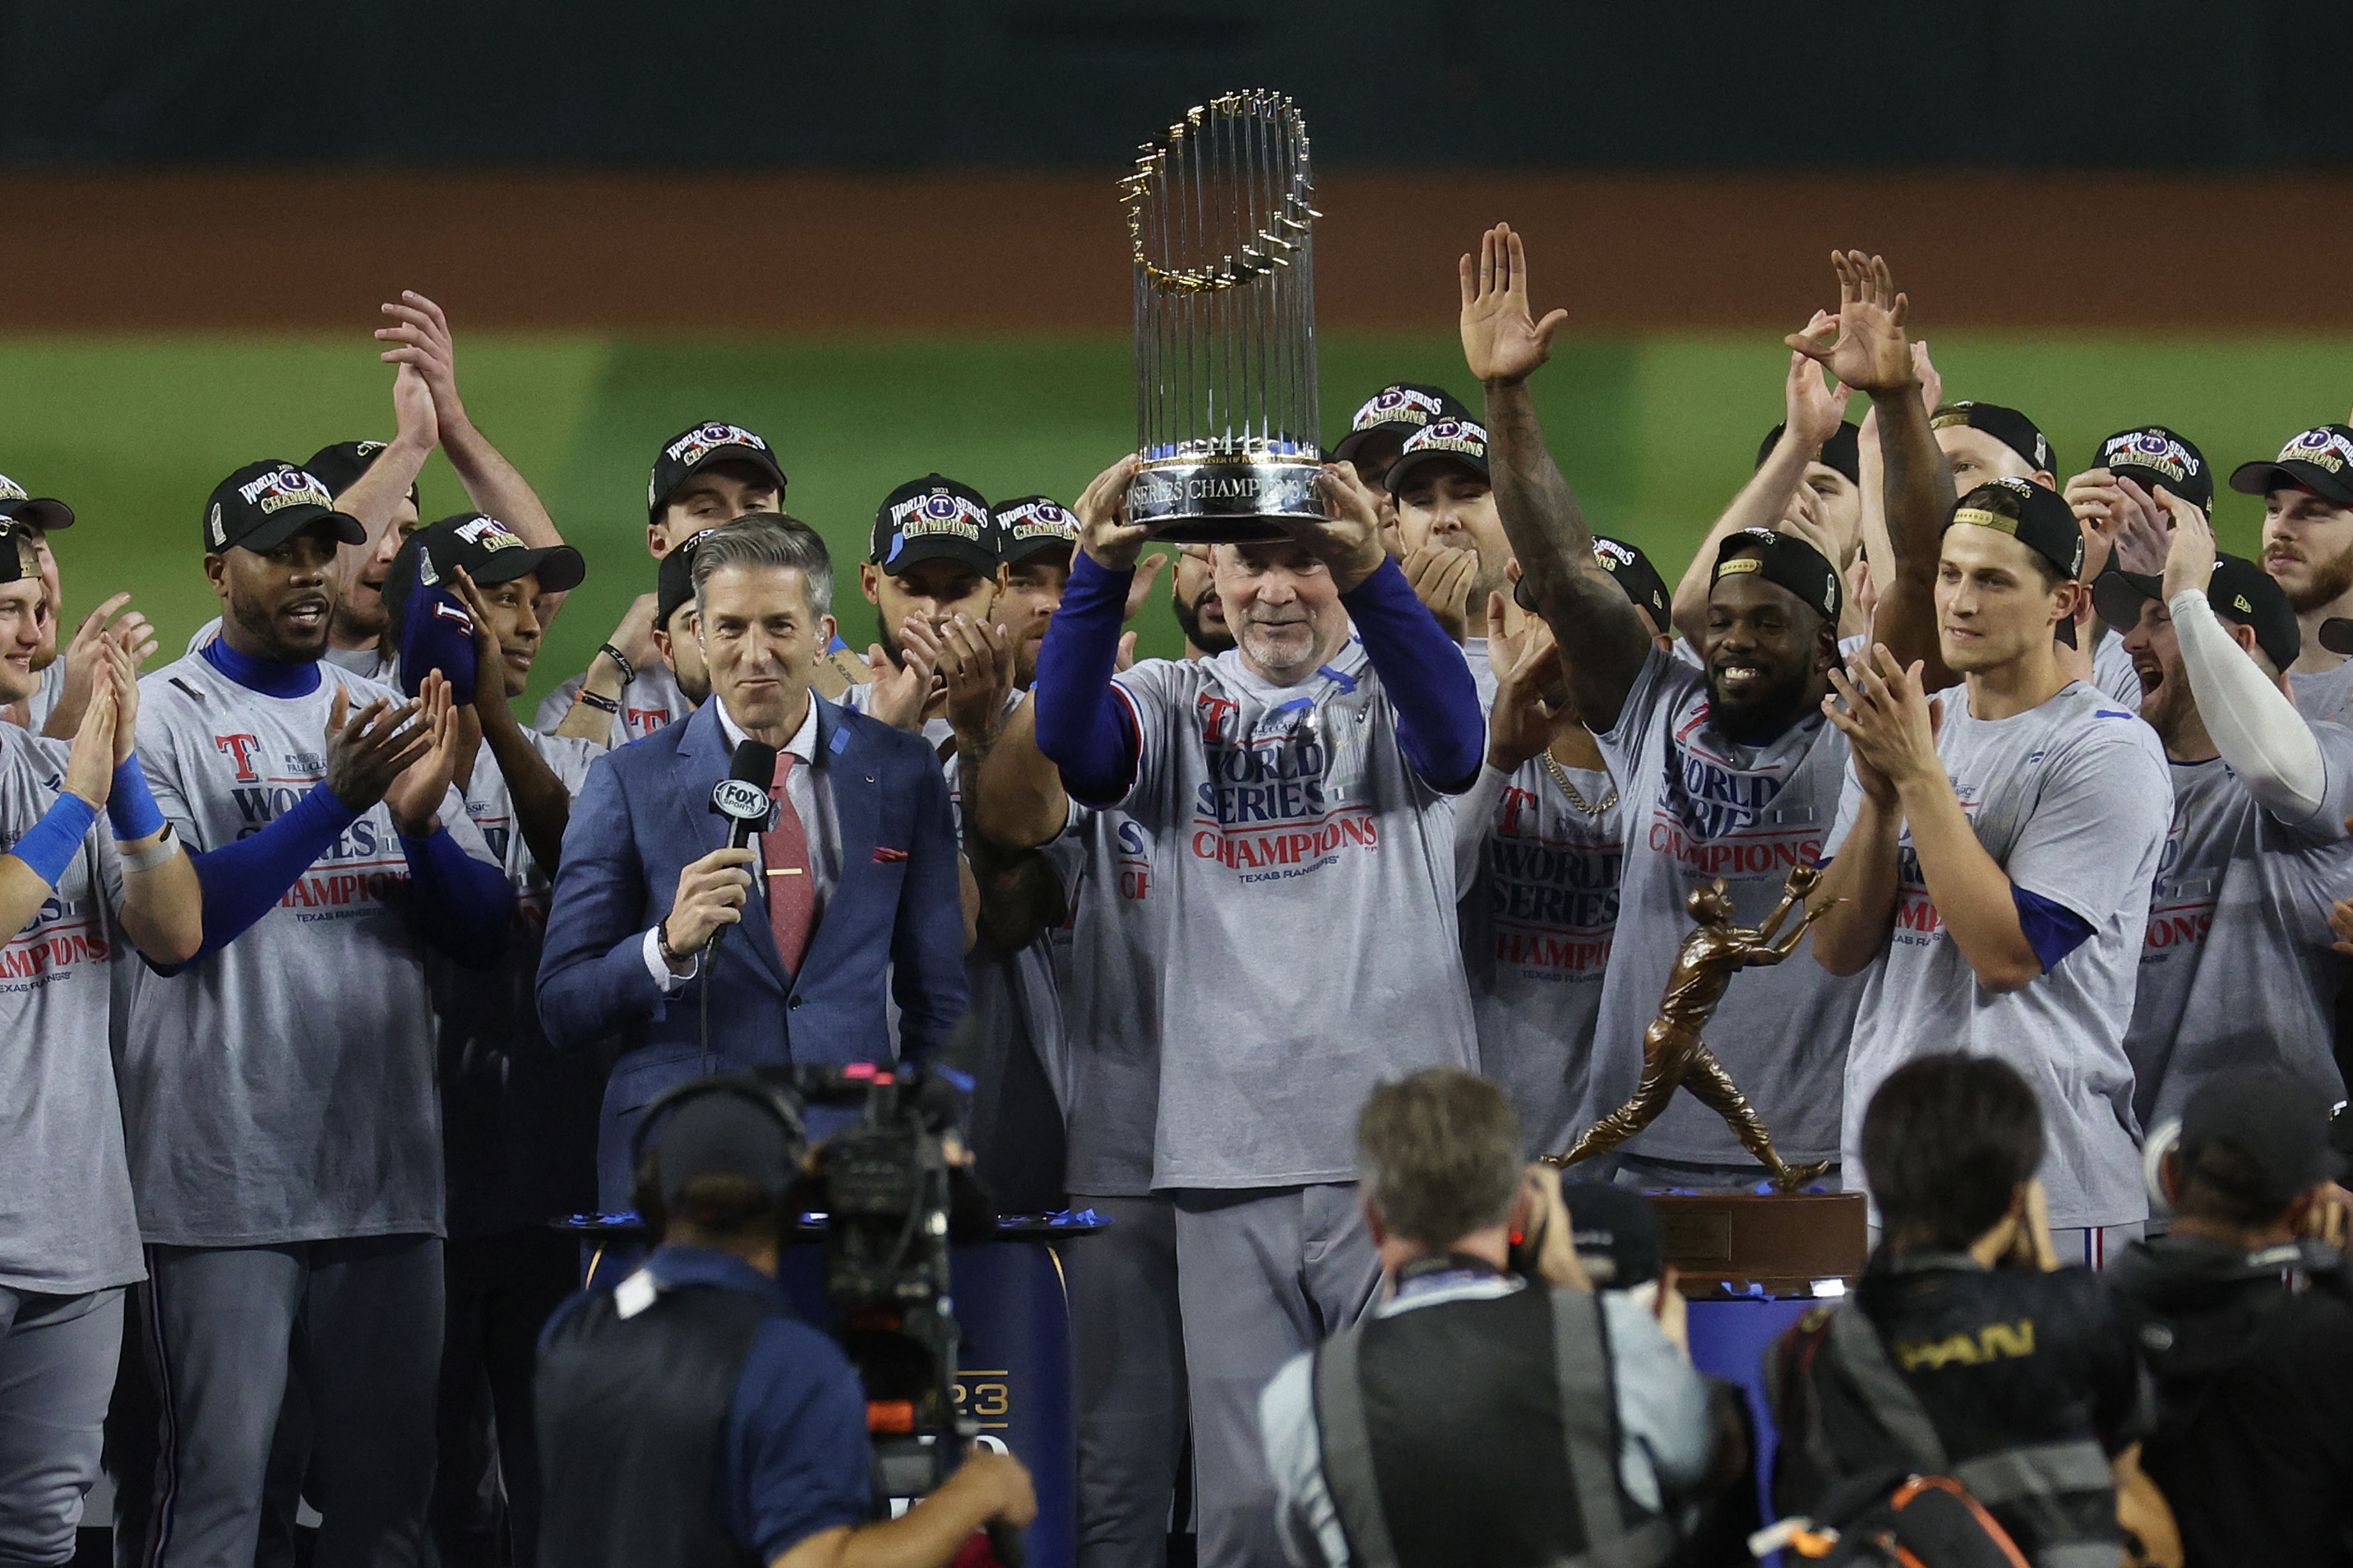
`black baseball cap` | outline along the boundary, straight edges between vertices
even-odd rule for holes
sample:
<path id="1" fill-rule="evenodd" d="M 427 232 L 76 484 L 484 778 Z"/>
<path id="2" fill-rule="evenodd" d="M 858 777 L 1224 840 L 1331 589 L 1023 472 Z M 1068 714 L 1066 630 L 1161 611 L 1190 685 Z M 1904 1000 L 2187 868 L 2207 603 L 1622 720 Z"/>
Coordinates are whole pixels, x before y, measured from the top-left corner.
<path id="1" fill-rule="evenodd" d="M 1670 595 L 1662 578 L 1642 550 L 1617 538 L 1596 535 L 1593 542 L 1595 560 L 1615 578 L 1630 601 L 1651 611 L 1653 623 L 1662 631 L 1670 627 Z"/>
<path id="2" fill-rule="evenodd" d="M 2094 466 L 2105 468 L 2114 476 L 2129 477 L 2147 490 L 2162 485 L 2169 493 L 2194 503 L 2211 516 L 2214 493 L 2211 471 L 2197 447 L 2168 428 L 2153 424 L 2120 431 L 2102 440 Z"/>
<path id="3" fill-rule="evenodd" d="M 2196 1166 L 2199 1155 L 2211 1145 L 2226 1146 L 2258 1171 L 2261 1188 L 2241 1195 L 2284 1210 L 2294 1198 L 2320 1183 L 2335 1180 L 2344 1169 L 2344 1160 L 2331 1144 L 2329 1094 L 2271 1067 L 2229 1067 L 2197 1088 L 2185 1108 L 2174 1156 L 2184 1171 Z"/>
<path id="4" fill-rule="evenodd" d="M 785 1199 L 799 1175 L 803 1141 L 782 1114 L 767 1112 L 744 1096 L 731 1091 L 694 1094 L 664 1114 L 648 1140 L 647 1150 L 658 1160 L 659 1191 L 665 1207 L 672 1213 L 691 1216 L 685 1191 L 697 1179 L 722 1175 L 742 1179 L 772 1202 Z"/>
<path id="5" fill-rule="evenodd" d="M 1330 448 L 1330 461 L 1353 461 L 1366 446 L 1384 435 L 1400 440 L 1439 419 L 1470 420 L 1475 418 L 1467 406 L 1440 387 L 1420 384 L 1395 383 L 1383 387 L 1358 408 L 1351 418 L 1349 429 Z"/>
<path id="6" fill-rule="evenodd" d="M 2066 580 L 2080 578 L 2085 556 L 2083 532 L 2069 505 L 2055 491 L 2021 477 L 2004 476 L 1980 486 L 1960 498 L 1946 523 L 1946 529 L 1963 523 L 1988 527 L 2012 536 L 2051 562 Z"/>
<path id="7" fill-rule="evenodd" d="M 984 576 L 993 577 L 1001 558 L 997 524 L 987 500 L 977 490 L 934 473 L 894 488 L 878 508 L 870 549 L 870 560 L 895 577 L 920 561 L 940 558 L 960 561 Z"/>
<path id="8" fill-rule="evenodd" d="M 323 482 L 333 495 L 340 497 L 365 473 L 388 443 L 372 440 L 341 441 L 320 449 L 302 466 Z M 412 503 L 419 503 L 418 488 L 413 482 L 406 493 Z"/>
<path id="9" fill-rule="evenodd" d="M 1659 1278 L 1663 1267 L 1662 1233 L 1655 1208 L 1642 1192 L 1609 1182 L 1563 1182 L 1561 1191 L 1573 1229 L 1575 1251 L 1589 1279 L 1598 1287 L 1625 1289 Z"/>
<path id="10" fill-rule="evenodd" d="M 693 556 L 700 545 L 719 530 L 706 527 L 669 551 L 659 563 L 658 575 L 656 628 L 667 630 L 677 609 L 695 598 L 692 578 Z"/>
<path id="11" fill-rule="evenodd" d="M 454 587 L 457 570 L 462 567 L 478 585 L 487 587 L 536 575 L 542 593 L 564 592 L 577 587 L 586 576 L 585 558 L 570 545 L 532 548 L 500 519 L 470 512 L 442 519 L 410 535 L 398 550 L 383 583 L 383 595 L 387 609 L 398 619 L 407 594 L 417 585 Z"/>
<path id="12" fill-rule="evenodd" d="M 28 575 L 22 541 L 29 531 L 29 525 L 0 514 L 0 586 L 17 582 Z"/>
<path id="13" fill-rule="evenodd" d="M 1831 467 L 1852 483 L 1860 483 L 1859 428 L 1852 422 L 1842 422 L 1830 439 L 1815 450 L 1811 460 Z M 1777 424 L 1766 436 L 1758 450 L 1756 466 L 1761 468 L 1786 432 L 1786 424 Z"/>
<path id="14" fill-rule="evenodd" d="M 1483 426 L 1468 418 L 1447 418 L 1430 421 L 1409 435 L 1399 453 L 1387 471 L 1385 485 L 1393 496 L 1402 491 L 1412 473 L 1441 462 L 1452 462 L 1471 470 L 1482 481 L 1488 480 L 1487 431 Z"/>
<path id="15" fill-rule="evenodd" d="M 648 501 L 649 520 L 658 518 L 670 495 L 702 466 L 719 460 L 745 462 L 762 471 L 774 482 L 781 504 L 787 483 L 768 441 L 744 427 L 723 421 L 705 421 L 692 426 L 664 443 L 656 459 L 649 477 Z"/>
<path id="16" fill-rule="evenodd" d="M 2353 506 L 2353 429 L 2338 423 L 2311 428 L 2290 439 L 2274 460 L 2241 464 L 2230 476 L 2230 487 L 2242 493 L 2263 495 L 2281 487 L 2295 486 L 2310 490 L 2340 505 Z"/>
<path id="17" fill-rule="evenodd" d="M 1725 537 L 1710 576 L 1710 588 L 1724 577 L 1752 573 L 1788 590 L 1834 623 L 1841 611 L 1842 593 L 1837 569 L 1812 546 L 1798 535 L 1760 528 L 1742 528 Z"/>
<path id="18" fill-rule="evenodd" d="M 272 550 L 315 524 L 328 523 L 336 540 L 357 546 L 366 541 L 365 529 L 356 519 L 333 508 L 332 493 L 320 479 L 285 459 L 272 459 L 246 464 L 218 484 L 209 499 L 202 525 L 205 549 L 214 555 L 235 546 L 263 553 Z"/>
<path id="19" fill-rule="evenodd" d="M 70 526 L 76 520 L 70 506 L 57 499 L 31 497 L 24 488 L 5 475 L 0 475 L 0 518 L 9 519 L 27 526 L 47 531 Z"/>
<path id="20" fill-rule="evenodd" d="M 1044 495 L 1021 497 L 998 503 L 992 511 L 1002 560 L 1008 564 L 1050 551 L 1068 556 L 1076 547 L 1080 527 L 1074 515 L 1058 503 Z"/>
<path id="21" fill-rule="evenodd" d="M 2241 556 L 2218 553 L 2206 594 L 2214 611 L 2224 620 L 2253 628 L 2258 646 L 2277 670 L 2285 671 L 2301 652 L 2300 624 L 2282 588 L 2254 562 Z M 2102 620 L 2114 628 L 2126 629 L 2138 622 L 2142 600 L 2163 599 L 2162 577 L 2110 567 L 2094 584 L 2094 603 Z"/>
<path id="22" fill-rule="evenodd" d="M 2028 462 L 2031 470 L 2056 472 L 2052 449 L 2042 432 L 2026 415 L 2011 408 L 1964 399 L 1937 408 L 1931 417 L 1931 429 L 1936 429 L 1960 425 L 1981 430 L 1998 440 Z"/>

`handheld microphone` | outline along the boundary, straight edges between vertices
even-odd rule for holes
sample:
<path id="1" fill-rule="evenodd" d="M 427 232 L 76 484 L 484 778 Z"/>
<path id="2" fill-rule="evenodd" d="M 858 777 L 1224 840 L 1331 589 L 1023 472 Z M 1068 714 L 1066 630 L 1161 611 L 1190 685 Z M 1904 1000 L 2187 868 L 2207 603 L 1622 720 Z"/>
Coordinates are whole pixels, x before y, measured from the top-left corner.
<path id="1" fill-rule="evenodd" d="M 769 794 L 778 755 L 777 747 L 747 737 L 734 748 L 729 776 L 714 786 L 709 810 L 730 822 L 729 849 L 744 849 L 754 833 L 767 831 L 774 823 L 777 810 Z M 727 927 L 723 925 L 712 931 L 707 952 L 713 955 Z"/>

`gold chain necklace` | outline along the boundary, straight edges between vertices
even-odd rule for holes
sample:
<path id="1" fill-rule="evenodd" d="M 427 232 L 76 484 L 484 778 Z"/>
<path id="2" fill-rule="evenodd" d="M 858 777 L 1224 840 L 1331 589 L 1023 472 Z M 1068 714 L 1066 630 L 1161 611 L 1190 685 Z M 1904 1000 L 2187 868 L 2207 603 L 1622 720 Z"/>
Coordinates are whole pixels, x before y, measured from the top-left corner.
<path id="1" fill-rule="evenodd" d="M 1599 803 L 1589 803 L 1576 788 L 1566 771 L 1546 749 L 1539 755 L 1551 779 L 1574 808 L 1588 817 L 1597 817 L 1619 804 L 1620 794 L 1615 786 Z"/>

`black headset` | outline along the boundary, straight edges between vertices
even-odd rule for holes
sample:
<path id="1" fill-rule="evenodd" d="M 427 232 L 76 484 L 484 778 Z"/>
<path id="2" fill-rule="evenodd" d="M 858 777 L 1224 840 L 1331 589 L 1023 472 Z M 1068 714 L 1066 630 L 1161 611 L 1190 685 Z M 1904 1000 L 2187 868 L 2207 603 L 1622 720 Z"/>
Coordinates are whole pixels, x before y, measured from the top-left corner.
<path id="1" fill-rule="evenodd" d="M 657 1242 L 667 1227 L 668 1218 L 662 1201 L 658 1172 L 648 1163 L 649 1145 L 657 1126 L 689 1100 L 717 1095 L 731 1096 L 754 1106 L 774 1119 L 786 1136 L 789 1160 L 797 1160 L 807 1145 L 806 1125 L 800 1106 L 793 1096 L 757 1075 L 745 1074 L 704 1076 L 684 1082 L 663 1091 L 646 1106 L 632 1134 L 629 1153 L 633 1203 L 641 1225 Z"/>

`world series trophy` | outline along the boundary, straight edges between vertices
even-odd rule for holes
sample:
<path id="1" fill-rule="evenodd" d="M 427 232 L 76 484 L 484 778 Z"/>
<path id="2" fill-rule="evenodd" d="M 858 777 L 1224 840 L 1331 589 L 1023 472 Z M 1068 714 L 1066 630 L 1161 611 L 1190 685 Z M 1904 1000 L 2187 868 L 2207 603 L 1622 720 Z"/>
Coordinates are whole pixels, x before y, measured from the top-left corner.
<path id="1" fill-rule="evenodd" d="M 1170 542 L 1229 543 L 1282 538 L 1284 521 L 1320 522 L 1325 514 L 1314 488 L 1320 463 L 1312 264 L 1313 186 L 1304 120 L 1286 95 L 1247 89 L 1198 106 L 1168 129 L 1164 145 L 1146 144 L 1133 172 L 1120 182 L 1134 269 L 1138 447 L 1142 466 L 1129 491 L 1129 517 Z"/>

